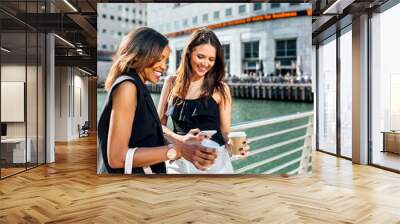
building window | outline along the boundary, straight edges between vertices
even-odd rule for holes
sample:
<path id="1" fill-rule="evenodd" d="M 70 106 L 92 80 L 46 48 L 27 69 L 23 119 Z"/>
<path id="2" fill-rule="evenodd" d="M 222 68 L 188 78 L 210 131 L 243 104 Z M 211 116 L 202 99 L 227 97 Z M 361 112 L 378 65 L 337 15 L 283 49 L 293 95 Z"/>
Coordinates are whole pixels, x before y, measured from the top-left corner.
<path id="1" fill-rule="evenodd" d="M 122 11 L 122 6 L 120 4 L 118 7 L 119 12 L 120 11 Z"/>
<path id="2" fill-rule="evenodd" d="M 299 3 L 290 3 L 290 6 L 295 6 L 301 4 Z"/>
<path id="3" fill-rule="evenodd" d="M 136 9 L 134 7 L 132 10 L 133 13 L 136 13 Z"/>
<path id="4" fill-rule="evenodd" d="M 139 20 L 138 23 L 140 25 L 144 24 L 143 23 L 143 21 Z"/>
<path id="5" fill-rule="evenodd" d="M 227 8 L 225 11 L 225 15 L 228 16 L 232 16 L 232 8 Z"/>
<path id="6" fill-rule="evenodd" d="M 252 42 L 248 42 L 244 43 L 244 57 L 247 58 L 258 58 L 259 54 L 259 41 L 254 41 Z"/>
<path id="7" fill-rule="evenodd" d="M 208 22 L 208 14 L 203 14 L 202 19 L 203 17 L 203 22 Z"/>
<path id="8" fill-rule="evenodd" d="M 166 61 L 166 65 L 165 63 L 166 66 L 164 71 L 163 74 L 167 75 L 167 71 L 169 70 L 169 62 L 170 64 L 169 56 Z"/>
<path id="9" fill-rule="evenodd" d="M 142 10 L 139 10 L 139 14 L 141 15 L 142 14 Z"/>
<path id="10" fill-rule="evenodd" d="M 280 3 L 271 3 L 271 8 L 279 8 L 280 7 Z"/>
<path id="11" fill-rule="evenodd" d="M 196 16 L 192 18 L 192 23 L 193 25 L 197 25 L 198 21 L 198 17 Z"/>
<path id="12" fill-rule="evenodd" d="M 335 54 L 339 53 L 340 61 L 340 79 L 337 80 L 341 90 L 337 93 L 340 94 L 340 125 L 340 130 L 341 139 L 340 143 L 341 155 L 347 157 L 351 158 L 352 156 L 352 95 L 352 34 L 351 30 L 345 33 L 341 33 L 339 46 L 340 50 Z M 300 71 L 301 75 L 304 75 L 301 69 Z M 301 63 L 298 69 L 302 68 Z"/>
<path id="13" fill-rule="evenodd" d="M 372 53 L 371 58 L 372 68 L 370 81 L 371 85 L 370 105 L 371 123 L 370 129 L 371 137 L 371 150 L 372 164 L 374 164 L 400 171 L 400 155 L 394 153 L 399 153 L 400 147 L 398 134 L 394 134 L 393 130 L 400 130 L 400 102 L 398 98 L 400 94 L 400 68 L 398 64 L 399 61 L 397 57 L 399 44 L 398 45 L 399 34 L 398 29 L 394 28 L 396 23 L 400 20 L 400 4 L 396 4 L 391 9 L 375 15 L 371 17 L 371 30 L 373 29 L 371 40 L 371 47 Z M 352 79 L 351 74 L 344 74 L 341 70 L 340 75 L 341 82 L 344 76 L 350 76 L 349 79 Z M 356 96 L 357 104 L 364 101 Z M 369 86 L 360 82 L 361 88 Z M 358 30 L 356 35 L 361 35 Z M 352 46 L 348 46 L 351 52 Z M 369 49 L 366 47 L 360 47 L 363 49 Z M 346 53 L 351 53 L 346 49 Z M 342 41 L 339 46 L 342 47 Z M 352 136 L 346 136 L 347 139 Z M 350 36 L 350 44 L 352 38 Z M 340 53 L 344 52 L 340 49 Z M 345 58 L 341 58 L 341 62 Z M 351 95 L 346 97 L 351 98 Z M 342 71 L 342 64 L 340 68 Z M 395 140 L 397 137 L 397 144 Z"/>
<path id="14" fill-rule="evenodd" d="M 253 7 L 254 11 L 257 11 L 262 9 L 262 3 L 254 3 Z"/>
<path id="15" fill-rule="evenodd" d="M 120 17 L 118 17 L 118 21 L 121 21 L 123 19 Z"/>
<path id="16" fill-rule="evenodd" d="M 222 46 L 224 54 L 225 71 L 229 76 L 230 73 L 230 45 L 228 44 L 223 44 Z"/>
<path id="17" fill-rule="evenodd" d="M 125 11 L 128 12 L 129 10 L 129 8 L 125 8 Z"/>
<path id="18" fill-rule="evenodd" d="M 182 50 L 177 50 L 176 53 L 176 68 L 177 70 L 179 66 L 181 61 L 181 58 L 183 50 L 181 49 Z"/>
<path id="19" fill-rule="evenodd" d="M 130 21 L 134 24 L 137 22 L 135 21 L 137 20 L 133 19 Z"/>
<path id="20" fill-rule="evenodd" d="M 275 63 L 275 67 L 277 74 L 281 74 L 284 75 L 288 73 L 288 72 L 292 75 L 294 75 L 296 71 L 297 48 L 297 43 L 296 39 L 289 39 L 285 40 L 276 40 L 276 50 Z"/>
<path id="21" fill-rule="evenodd" d="M 183 22 L 183 27 L 187 27 L 188 25 L 188 19 L 184 19 Z"/>
<path id="22" fill-rule="evenodd" d="M 219 19 L 220 15 L 219 11 L 215 11 L 213 14 L 215 20 Z"/>
<path id="23" fill-rule="evenodd" d="M 106 19 L 108 17 L 106 16 L 108 15 L 104 14 L 103 13 L 102 18 Z"/>
<path id="24" fill-rule="evenodd" d="M 122 34 L 122 32 L 118 32 L 118 36 L 121 36 Z"/>
<path id="25" fill-rule="evenodd" d="M 318 89 L 317 96 L 318 104 L 322 105 L 317 112 L 319 117 L 317 121 L 319 126 L 318 131 L 318 140 L 319 149 L 335 154 L 337 149 L 337 106 L 336 102 L 338 93 L 336 88 L 337 82 L 336 75 L 337 71 L 336 62 L 337 52 L 336 37 L 334 34 L 334 40 L 321 44 L 318 49 L 318 69 Z"/>
<path id="26" fill-rule="evenodd" d="M 114 20 L 114 16 L 112 14 L 110 17 L 111 20 Z"/>
<path id="27" fill-rule="evenodd" d="M 125 22 L 129 22 L 129 19 L 127 18 L 125 18 Z"/>
<path id="28" fill-rule="evenodd" d="M 259 41 L 254 41 L 250 42 L 247 42 L 243 43 L 244 52 L 243 63 L 243 72 L 246 74 L 256 73 L 259 68 L 260 61 L 259 56 Z"/>
<path id="29" fill-rule="evenodd" d="M 106 50 L 107 49 L 107 45 L 103 44 L 102 47 L 102 49 Z"/>
<path id="30" fill-rule="evenodd" d="M 102 33 L 106 33 L 108 31 L 106 29 L 102 29 Z"/>
<path id="31" fill-rule="evenodd" d="M 239 14 L 242 14 L 246 12 L 246 5 L 240 5 L 239 8 Z"/>

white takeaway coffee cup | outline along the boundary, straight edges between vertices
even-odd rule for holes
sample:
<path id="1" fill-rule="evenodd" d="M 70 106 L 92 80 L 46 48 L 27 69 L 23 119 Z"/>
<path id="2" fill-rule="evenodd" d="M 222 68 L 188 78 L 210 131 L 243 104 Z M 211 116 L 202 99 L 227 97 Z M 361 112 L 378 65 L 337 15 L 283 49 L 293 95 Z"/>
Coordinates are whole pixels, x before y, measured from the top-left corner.
<path id="1" fill-rule="evenodd" d="M 247 137 L 246 133 L 242 131 L 237 131 L 239 132 L 231 132 L 228 134 L 230 149 L 233 158 L 234 157 L 242 157 L 241 153 L 240 152 L 244 145 L 243 142 L 246 141 L 246 137 Z"/>

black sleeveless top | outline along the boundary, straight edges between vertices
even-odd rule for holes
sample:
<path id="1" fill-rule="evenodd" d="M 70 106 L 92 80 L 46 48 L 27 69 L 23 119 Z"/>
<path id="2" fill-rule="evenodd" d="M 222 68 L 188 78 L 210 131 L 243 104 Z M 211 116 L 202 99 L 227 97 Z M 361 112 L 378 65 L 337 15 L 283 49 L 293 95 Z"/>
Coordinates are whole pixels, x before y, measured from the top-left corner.
<path id="1" fill-rule="evenodd" d="M 217 133 L 213 135 L 211 139 L 221 145 L 223 145 L 226 143 L 223 137 L 220 129 L 220 125 L 219 108 L 217 103 L 212 96 L 198 99 L 187 99 L 183 100 L 176 98 L 173 101 L 173 107 L 171 112 L 171 116 L 174 128 L 174 132 L 181 135 L 184 135 L 190 131 L 191 129 L 198 128 L 201 130 L 217 130 Z"/>
<path id="2" fill-rule="evenodd" d="M 124 173 L 124 169 L 120 168 L 114 169 L 109 166 L 107 154 L 107 146 L 110 117 L 112 106 L 112 94 L 115 90 L 122 82 L 129 81 L 135 84 L 137 88 L 138 101 L 132 128 L 133 131 L 129 141 L 128 148 L 143 147 L 156 147 L 165 145 L 164 138 L 159 117 L 150 94 L 148 90 L 136 72 L 132 70 L 130 70 L 116 79 L 106 98 L 105 104 L 98 123 L 98 137 L 104 163 L 106 168 L 109 173 Z M 166 173 L 165 163 L 163 162 L 151 166 L 153 173 Z M 131 173 L 139 173 L 144 174 L 143 168 L 133 168 Z"/>

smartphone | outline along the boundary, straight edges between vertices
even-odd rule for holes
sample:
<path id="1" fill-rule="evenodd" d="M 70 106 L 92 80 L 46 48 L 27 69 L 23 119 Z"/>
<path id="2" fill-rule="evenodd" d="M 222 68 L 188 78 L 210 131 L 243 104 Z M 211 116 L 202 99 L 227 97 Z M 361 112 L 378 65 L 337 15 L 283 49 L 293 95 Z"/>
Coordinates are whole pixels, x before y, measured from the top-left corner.
<path id="1" fill-rule="evenodd" d="M 218 132 L 215 130 L 202 130 L 204 131 L 200 131 L 199 135 L 200 134 L 207 136 L 209 138 L 210 138 L 216 133 Z"/>

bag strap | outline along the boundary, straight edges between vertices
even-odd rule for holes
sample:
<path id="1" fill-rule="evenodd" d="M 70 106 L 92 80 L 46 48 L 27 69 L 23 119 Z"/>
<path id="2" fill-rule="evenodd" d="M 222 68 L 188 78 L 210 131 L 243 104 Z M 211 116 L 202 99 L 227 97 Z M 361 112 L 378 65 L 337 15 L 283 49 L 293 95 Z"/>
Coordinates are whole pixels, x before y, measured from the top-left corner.
<path id="1" fill-rule="evenodd" d="M 127 174 L 132 174 L 133 160 L 134 155 L 136 151 L 139 148 L 135 147 L 137 148 L 129 148 L 126 154 L 125 160 L 124 173 Z M 144 166 L 146 167 L 142 167 L 145 174 L 153 174 L 153 173 L 150 166 Z"/>
<path id="2" fill-rule="evenodd" d="M 138 148 L 129 148 L 126 154 L 125 160 L 124 173 L 127 174 L 132 174 L 133 161 L 133 157 L 135 152 L 137 149 Z"/>

